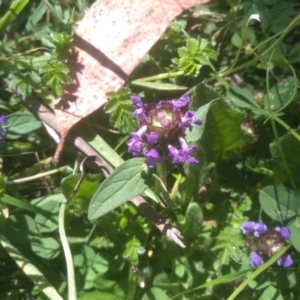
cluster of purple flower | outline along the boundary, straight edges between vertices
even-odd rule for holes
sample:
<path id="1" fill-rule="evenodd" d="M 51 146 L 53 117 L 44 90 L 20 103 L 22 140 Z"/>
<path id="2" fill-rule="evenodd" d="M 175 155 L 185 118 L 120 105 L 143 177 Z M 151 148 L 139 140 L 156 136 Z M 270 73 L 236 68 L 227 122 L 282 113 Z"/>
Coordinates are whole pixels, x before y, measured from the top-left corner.
<path id="1" fill-rule="evenodd" d="M 185 93 L 179 100 L 161 101 L 157 103 L 150 103 L 144 104 L 139 96 L 130 96 L 136 107 L 135 111 L 131 115 L 138 118 L 139 131 L 130 133 L 131 138 L 127 142 L 128 150 L 132 155 L 137 156 L 143 153 L 146 158 L 146 162 L 149 167 L 155 167 L 157 162 L 162 162 L 163 157 L 167 155 L 171 159 L 174 164 L 186 163 L 194 164 L 198 162 L 191 154 L 196 150 L 195 146 L 190 147 L 183 137 L 186 129 L 191 130 L 192 124 L 201 125 L 202 121 L 195 116 L 195 112 L 187 109 L 190 99 Z"/>
<path id="2" fill-rule="evenodd" d="M 251 221 L 245 221 L 242 226 L 242 232 L 249 237 L 248 242 L 251 249 L 250 260 L 250 264 L 254 267 L 258 267 L 264 263 L 263 258 L 272 256 L 280 249 L 284 246 L 285 241 L 290 238 L 290 230 L 286 227 L 280 227 L 278 226 L 273 229 L 268 229 L 266 225 L 262 223 Z M 290 255 L 283 255 L 277 260 L 277 264 L 286 268 L 290 267 L 294 263 Z"/>
<path id="3" fill-rule="evenodd" d="M 4 127 L 1 125 L 5 122 L 6 118 L 3 114 L 1 117 L 0 115 L 0 147 L 2 147 L 4 143 L 4 134 L 6 131 L 5 127 Z"/>

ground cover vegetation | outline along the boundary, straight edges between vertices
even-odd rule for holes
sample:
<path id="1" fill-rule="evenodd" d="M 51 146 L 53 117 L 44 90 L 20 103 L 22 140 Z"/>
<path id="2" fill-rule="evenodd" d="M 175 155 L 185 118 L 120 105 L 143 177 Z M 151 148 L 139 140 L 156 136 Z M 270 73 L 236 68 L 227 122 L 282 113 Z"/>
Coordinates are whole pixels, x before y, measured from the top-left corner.
<path id="1" fill-rule="evenodd" d="M 65 97 L 66 88 L 73 81 L 68 64 L 77 23 L 93 3 L 81 0 L 65 1 L 48 1 L 0 0 L 0 205 L 0 299 L 155 299 L 159 300 L 172 299 L 299 299 L 300 262 L 300 102 L 298 78 L 300 74 L 300 8 L 297 0 L 216 0 L 185 10 L 173 21 L 119 90 L 107 93 L 107 103 L 76 124 L 82 137 L 115 170 L 93 164 L 94 158 L 85 158 L 72 143 L 65 143 L 58 162 L 51 162 L 56 148 L 55 135 L 40 120 L 29 100 L 33 98 L 53 111 L 56 99 Z"/>

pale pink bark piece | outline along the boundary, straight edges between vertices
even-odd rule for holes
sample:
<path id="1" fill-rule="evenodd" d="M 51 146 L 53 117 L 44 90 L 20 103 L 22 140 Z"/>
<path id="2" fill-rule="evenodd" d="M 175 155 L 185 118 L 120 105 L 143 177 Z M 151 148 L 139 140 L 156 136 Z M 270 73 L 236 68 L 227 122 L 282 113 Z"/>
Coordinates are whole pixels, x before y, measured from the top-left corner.
<path id="1" fill-rule="evenodd" d="M 100 107 L 106 102 L 106 93 L 110 91 L 116 91 L 123 85 L 129 75 L 165 31 L 170 22 L 184 10 L 209 1 L 208 0 L 102 0 L 93 4 L 78 25 L 75 38 L 75 48 L 73 57 L 70 63 L 71 72 L 73 79 L 73 83 L 64 96 L 56 104 L 55 112 L 62 130 L 70 127 L 84 117 Z"/>

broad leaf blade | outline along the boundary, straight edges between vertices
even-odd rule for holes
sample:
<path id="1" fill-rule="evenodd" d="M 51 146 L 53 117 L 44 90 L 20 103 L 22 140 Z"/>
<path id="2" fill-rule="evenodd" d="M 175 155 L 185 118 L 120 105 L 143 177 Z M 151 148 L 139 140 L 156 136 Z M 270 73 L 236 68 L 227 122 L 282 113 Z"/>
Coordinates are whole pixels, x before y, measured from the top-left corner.
<path id="1" fill-rule="evenodd" d="M 283 185 L 275 186 L 272 185 L 264 187 L 260 192 L 259 195 L 259 200 L 263 210 L 267 214 L 274 220 L 278 220 L 279 221 L 288 219 L 294 216 L 297 210 L 298 206 L 298 196 L 293 192 L 289 190 Z"/>
<path id="2" fill-rule="evenodd" d="M 119 206 L 129 200 L 143 193 L 147 186 L 144 181 L 143 174 L 147 167 L 144 162 L 144 158 L 135 158 L 125 162 L 125 163 L 118 167 L 116 169 L 113 174 L 104 181 L 94 195 L 89 206 L 88 213 L 88 219 L 91 220 L 98 218 L 108 212 Z"/>

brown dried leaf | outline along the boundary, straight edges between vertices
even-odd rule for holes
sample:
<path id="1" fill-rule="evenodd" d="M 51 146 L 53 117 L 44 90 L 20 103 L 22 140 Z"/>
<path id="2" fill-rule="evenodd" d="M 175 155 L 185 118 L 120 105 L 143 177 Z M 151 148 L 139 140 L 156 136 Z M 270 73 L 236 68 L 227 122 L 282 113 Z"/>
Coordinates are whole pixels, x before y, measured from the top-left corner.
<path id="1" fill-rule="evenodd" d="M 75 37 L 75 47 L 72 60 L 70 62 L 71 75 L 73 79 L 73 83 L 67 90 L 63 98 L 57 101 L 55 108 L 58 124 L 62 124 L 62 130 L 70 127 L 84 117 L 103 105 L 106 101 L 106 93 L 110 91 L 116 91 L 123 85 L 128 76 L 140 62 L 166 29 L 170 22 L 184 10 L 209 1 L 210 0 L 122 0 L 99 0 L 88 10 L 84 18 L 78 25 Z"/>

